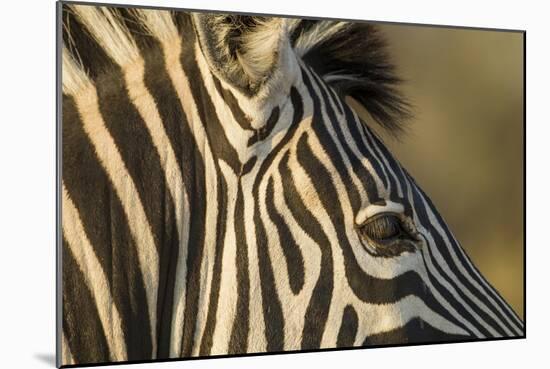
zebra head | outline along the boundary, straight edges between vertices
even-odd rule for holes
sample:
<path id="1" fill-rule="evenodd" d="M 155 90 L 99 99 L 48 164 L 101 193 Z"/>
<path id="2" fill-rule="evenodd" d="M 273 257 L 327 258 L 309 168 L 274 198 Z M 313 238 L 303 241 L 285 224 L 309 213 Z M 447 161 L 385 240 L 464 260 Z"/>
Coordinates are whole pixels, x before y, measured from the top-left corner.
<path id="1" fill-rule="evenodd" d="M 458 340 L 523 335 L 523 323 L 473 265 L 427 196 L 379 139 L 369 122 L 360 118 L 344 98 L 350 95 L 366 108 L 375 122 L 394 132 L 399 130 L 408 107 L 396 91 L 397 79 L 385 53 L 382 40 L 373 25 L 332 21 L 307 21 L 281 18 L 142 10 L 131 10 L 73 6 L 64 13 L 63 88 L 63 213 L 64 256 L 73 267 L 64 265 L 64 336 L 74 360 L 87 341 L 80 336 L 74 318 L 89 307 L 80 304 L 86 299 L 73 291 L 82 279 L 96 299 L 98 324 L 86 323 L 90 331 L 103 331 L 105 352 L 98 353 L 94 360 L 120 360 Z M 101 311 L 104 301 L 111 301 L 117 313 L 107 320 Z M 92 246 L 99 261 L 79 249 Z"/>
<path id="2" fill-rule="evenodd" d="M 510 308 L 474 267 L 429 199 L 412 178 L 393 157 L 371 128 L 350 107 L 343 97 L 349 94 L 362 103 L 376 121 L 391 130 L 399 130 L 401 121 L 407 114 L 407 105 L 395 90 L 397 80 L 384 52 L 383 42 L 372 25 L 329 21 L 298 22 L 286 19 L 233 16 L 194 15 L 194 22 L 202 52 L 210 69 L 237 98 L 249 119 L 241 122 L 246 138 L 246 146 L 230 141 L 231 122 L 223 122 L 229 146 L 235 147 L 234 162 L 218 155 L 221 174 L 234 194 L 231 225 L 236 227 L 237 244 L 247 246 L 235 249 L 237 274 L 244 269 L 243 278 L 256 280 L 259 288 L 268 348 L 273 350 L 432 341 L 521 335 L 523 325 Z M 240 256 L 252 244 L 256 252 Z M 239 284 L 237 296 L 244 294 L 244 287 Z M 258 270 L 249 266 L 257 263 Z"/>

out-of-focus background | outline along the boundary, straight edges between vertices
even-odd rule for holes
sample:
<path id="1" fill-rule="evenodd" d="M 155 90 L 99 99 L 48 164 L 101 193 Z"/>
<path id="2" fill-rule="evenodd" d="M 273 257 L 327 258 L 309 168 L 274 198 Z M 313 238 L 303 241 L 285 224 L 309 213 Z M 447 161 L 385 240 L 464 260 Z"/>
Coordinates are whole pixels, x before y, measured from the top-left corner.
<path id="1" fill-rule="evenodd" d="M 523 225 L 523 39 L 522 33 L 383 24 L 378 26 L 385 35 L 392 60 L 404 82 L 401 89 L 415 108 L 409 131 L 397 141 L 377 129 L 385 143 L 431 198 L 457 238 L 481 272 L 513 307 L 520 317 L 524 317 L 523 292 L 523 268 L 524 264 Z"/>

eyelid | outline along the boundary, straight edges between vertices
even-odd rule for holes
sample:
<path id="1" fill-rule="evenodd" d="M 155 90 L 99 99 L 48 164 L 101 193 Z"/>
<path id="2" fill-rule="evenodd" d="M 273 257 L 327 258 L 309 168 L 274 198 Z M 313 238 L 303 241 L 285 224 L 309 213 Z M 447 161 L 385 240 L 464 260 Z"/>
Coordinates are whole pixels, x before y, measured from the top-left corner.
<path id="1" fill-rule="evenodd" d="M 393 213 L 397 215 L 403 214 L 404 210 L 404 206 L 398 203 L 387 201 L 385 205 L 378 205 L 372 204 L 360 210 L 357 214 L 355 219 L 356 225 L 361 225 L 373 217 L 379 214 L 384 213 Z"/>

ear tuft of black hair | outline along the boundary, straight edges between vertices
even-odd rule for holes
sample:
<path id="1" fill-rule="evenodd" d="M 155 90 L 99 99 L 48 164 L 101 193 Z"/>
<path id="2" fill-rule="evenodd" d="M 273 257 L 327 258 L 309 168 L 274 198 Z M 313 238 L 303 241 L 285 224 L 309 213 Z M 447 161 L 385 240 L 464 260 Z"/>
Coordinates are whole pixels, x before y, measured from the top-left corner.
<path id="1" fill-rule="evenodd" d="M 363 105 L 373 118 L 383 127 L 396 136 L 405 129 L 406 122 L 411 116 L 411 106 L 397 88 L 402 81 L 396 74 L 394 65 L 390 62 L 385 41 L 376 26 L 362 22 L 318 21 L 309 20 L 303 20 L 295 27 L 291 39 L 296 52 L 301 56 L 305 63 L 311 67 L 331 86 L 343 96 L 350 96 Z"/>

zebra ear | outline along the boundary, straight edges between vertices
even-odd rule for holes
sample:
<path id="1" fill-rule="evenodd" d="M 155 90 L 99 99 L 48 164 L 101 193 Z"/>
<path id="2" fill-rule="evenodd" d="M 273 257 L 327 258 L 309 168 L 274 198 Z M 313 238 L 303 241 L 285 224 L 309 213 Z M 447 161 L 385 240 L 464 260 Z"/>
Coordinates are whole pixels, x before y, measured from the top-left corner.
<path id="1" fill-rule="evenodd" d="M 193 13 L 193 20 L 194 26 L 203 53 L 212 70 L 221 78 L 249 96 L 254 95 L 273 78 L 273 73 L 276 68 L 280 68 L 282 63 L 281 59 L 285 49 L 291 50 L 288 38 L 288 25 L 285 19 L 268 17 L 218 14 L 207 14 Z"/>

